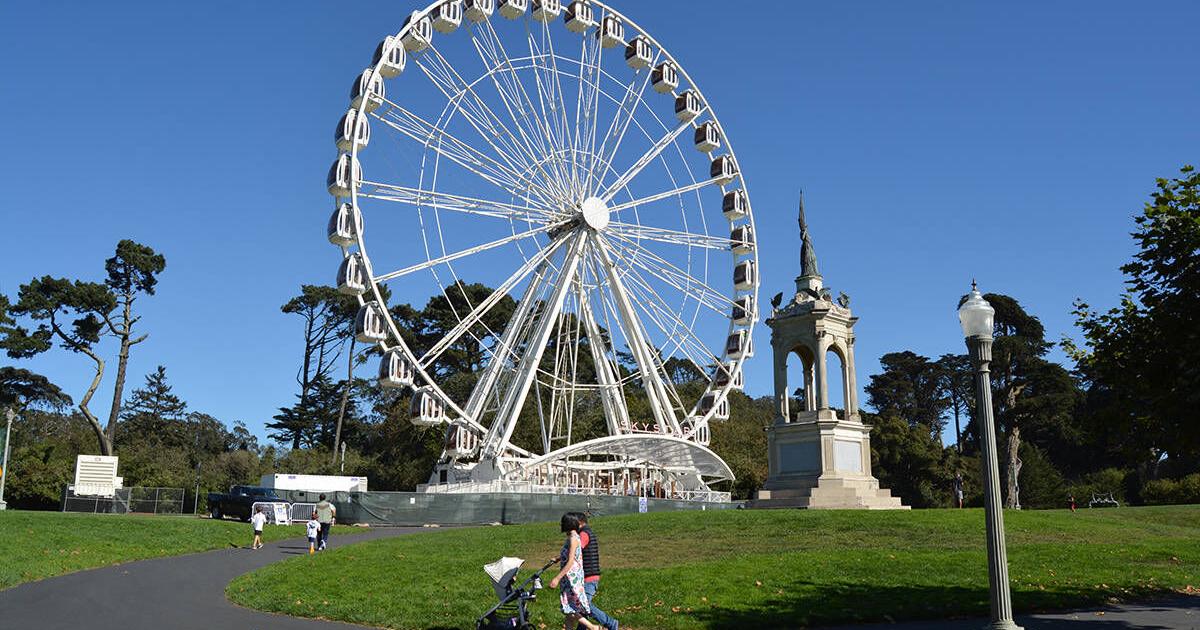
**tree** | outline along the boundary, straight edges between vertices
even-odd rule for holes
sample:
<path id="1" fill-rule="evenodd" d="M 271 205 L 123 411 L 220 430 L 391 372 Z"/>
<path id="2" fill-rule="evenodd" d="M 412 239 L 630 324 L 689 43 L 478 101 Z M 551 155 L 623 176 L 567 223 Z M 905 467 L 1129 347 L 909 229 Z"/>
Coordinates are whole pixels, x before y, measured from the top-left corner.
<path id="1" fill-rule="evenodd" d="M 924 425 L 904 420 L 892 411 L 875 415 L 863 413 L 863 422 L 871 426 L 872 473 L 880 480 L 881 485 L 890 489 L 894 495 L 902 497 L 908 505 L 919 508 L 945 506 L 949 504 L 953 475 L 946 463 L 945 454 L 941 445 Z"/>
<path id="2" fill-rule="evenodd" d="M 2 345 L 10 358 L 28 358 L 51 349 L 57 340 L 61 348 L 89 357 L 93 364 L 93 379 L 77 406 L 94 431 L 102 455 L 112 455 L 112 441 L 109 434 L 88 406 L 103 377 L 105 365 L 96 348 L 104 331 L 103 322 L 97 314 L 111 312 L 117 303 L 106 285 L 44 276 L 19 287 L 17 303 L 8 310 L 12 314 L 26 317 L 38 324 L 33 332 L 16 324 L 7 325 Z"/>
<path id="3" fill-rule="evenodd" d="M 885 354 L 880 360 L 883 373 L 872 376 L 865 390 L 868 396 L 868 403 L 879 415 L 888 415 L 902 419 L 912 426 L 922 426 L 940 445 L 942 429 L 945 423 L 943 416 L 949 404 L 949 398 L 942 389 L 942 370 L 938 364 L 910 351 Z"/>
<path id="4" fill-rule="evenodd" d="M 137 439 L 164 440 L 170 433 L 178 432 L 179 426 L 172 426 L 185 417 L 187 409 L 186 403 L 173 393 L 171 385 L 167 382 L 166 367 L 159 365 L 154 372 L 146 376 L 144 386 L 133 391 L 129 400 L 125 403 L 121 416 L 121 438 L 133 433 Z"/>
<path id="5" fill-rule="evenodd" d="M 280 444 L 292 443 L 296 445 L 294 449 L 302 447 L 314 448 L 319 447 L 335 449 L 334 440 L 343 391 L 343 382 L 334 382 L 322 375 L 312 385 L 306 399 L 301 400 L 297 395 L 297 402 L 290 407 L 279 409 L 279 413 L 274 416 L 275 421 L 266 425 L 271 431 L 268 436 Z M 342 430 L 346 440 L 356 439 L 361 429 L 361 421 L 354 404 L 346 409 Z"/>
<path id="6" fill-rule="evenodd" d="M 964 416 L 969 424 L 974 410 L 973 396 L 974 392 L 973 377 L 973 369 L 969 356 L 962 354 L 944 354 L 936 362 L 939 372 L 939 385 L 947 399 L 947 409 L 953 417 L 956 439 L 956 449 L 960 455 L 963 450 L 963 434 L 961 421 Z"/>
<path id="7" fill-rule="evenodd" d="M 70 396 L 62 392 L 60 388 L 45 377 L 24 369 L 5 366 L 0 368 L 0 411 L 10 407 L 16 410 L 24 409 L 31 406 L 40 406 L 58 409 L 72 404 Z"/>
<path id="8" fill-rule="evenodd" d="M 483 349 L 495 345 L 515 311 L 517 303 L 511 296 L 505 295 L 475 321 L 437 356 L 429 368 L 433 375 L 440 376 L 474 372 L 482 368 L 489 353 Z M 482 303 L 494 293 L 494 289 L 479 283 L 466 283 L 461 280 L 446 287 L 443 294 L 433 296 L 421 311 L 413 329 L 418 348 L 428 350 L 437 342 L 447 337 Z"/>
<path id="9" fill-rule="evenodd" d="M 351 327 L 358 308 L 357 302 L 352 297 L 341 295 L 332 287 L 309 285 L 302 285 L 300 294 L 292 298 L 280 308 L 283 313 L 301 315 L 304 322 L 304 347 L 301 364 L 296 377 L 300 389 L 298 406 L 303 407 L 307 406 L 309 395 L 315 383 L 321 379 L 328 379 L 349 337 L 346 333 Z M 281 419 L 276 415 L 277 423 L 267 425 L 277 431 L 274 435 L 288 434 L 294 450 L 306 439 L 307 427 L 299 424 L 303 419 L 294 415 Z"/>
<path id="10" fill-rule="evenodd" d="M 115 308 L 95 312 L 103 321 L 109 333 L 119 340 L 119 349 L 116 378 L 107 429 L 108 441 L 113 441 L 123 393 L 130 350 L 132 346 L 144 342 L 148 337 L 147 333 L 134 338 L 133 328 L 142 317 L 134 315 L 133 305 L 140 294 L 154 295 L 158 275 L 165 270 L 165 257 L 157 253 L 152 248 L 127 239 L 119 241 L 114 256 L 106 260 L 105 266 L 107 274 L 105 283 L 115 299 Z"/>
<path id="11" fill-rule="evenodd" d="M 1050 436 L 1063 437 L 1070 433 L 1078 391 L 1073 380 L 1063 367 L 1047 361 L 1043 358 L 1052 345 L 1045 340 L 1044 328 L 1038 318 L 1026 312 L 1016 299 L 1005 295 L 988 293 L 984 297 L 995 310 L 991 370 L 996 421 L 1001 434 L 1006 435 L 1006 447 L 1002 459 L 1007 460 L 1006 481 L 1006 508 L 1020 509 L 1021 442 L 1023 429 L 1035 431 L 1043 437 Z"/>
<path id="12" fill-rule="evenodd" d="M 89 357 L 94 367 L 93 378 L 78 407 L 97 434 L 97 440 L 102 454 L 111 455 L 130 349 L 148 336 L 133 337 L 133 327 L 141 318 L 133 314 L 133 305 L 140 294 L 153 295 L 158 275 L 165 267 L 165 258 L 147 247 L 130 240 L 122 240 L 117 245 L 115 255 L 106 261 L 107 278 L 103 284 L 45 276 L 20 287 L 17 304 L 8 309 L 11 314 L 27 317 L 38 324 L 32 332 L 5 316 L 6 323 L 0 322 L 1 344 L 11 358 L 27 358 L 49 350 L 57 340 L 61 348 Z M 119 342 L 117 372 L 113 401 L 106 427 L 90 410 L 90 402 L 104 376 L 105 364 L 96 347 L 103 336 L 115 336 Z"/>
<path id="13" fill-rule="evenodd" d="M 1157 179 L 1157 189 L 1135 219 L 1136 229 L 1132 235 L 1138 249 L 1132 261 L 1121 267 L 1129 289 L 1118 307 L 1100 314 L 1081 301 L 1076 301 L 1077 324 L 1083 333 L 1085 348 L 1070 347 L 1087 390 L 1086 412 L 1090 431 L 1104 439 L 1104 451 L 1121 457 L 1153 476 L 1164 457 L 1176 460 L 1179 471 L 1200 467 L 1200 432 L 1194 420 L 1200 405 L 1200 330 L 1195 323 L 1200 320 L 1200 171 L 1185 165 L 1176 179 Z"/>

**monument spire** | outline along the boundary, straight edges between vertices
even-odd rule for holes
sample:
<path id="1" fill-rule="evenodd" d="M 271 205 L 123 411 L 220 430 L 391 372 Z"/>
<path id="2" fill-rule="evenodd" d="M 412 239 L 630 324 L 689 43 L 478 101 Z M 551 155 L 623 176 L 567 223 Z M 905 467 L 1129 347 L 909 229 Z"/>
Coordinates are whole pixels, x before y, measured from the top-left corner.
<path id="1" fill-rule="evenodd" d="M 810 277 L 819 278 L 821 277 L 818 266 L 817 259 L 806 222 L 803 197 L 803 192 L 801 189 L 799 200 L 799 208 L 798 219 L 802 243 L 801 252 L 801 278 L 806 278 Z"/>

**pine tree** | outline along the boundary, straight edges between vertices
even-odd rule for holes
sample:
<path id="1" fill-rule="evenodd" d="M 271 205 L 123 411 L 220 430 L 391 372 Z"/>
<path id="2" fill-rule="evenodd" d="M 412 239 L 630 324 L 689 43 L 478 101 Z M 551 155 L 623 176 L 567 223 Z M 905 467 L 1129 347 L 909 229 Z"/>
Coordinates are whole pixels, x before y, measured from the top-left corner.
<path id="1" fill-rule="evenodd" d="M 124 403 L 119 426 L 118 442 L 127 442 L 149 438 L 160 443 L 167 440 L 176 441 L 188 409 L 186 403 L 173 393 L 171 385 L 167 381 L 166 367 L 159 365 L 153 373 L 147 375 L 144 386 L 133 391 L 129 399 Z"/>

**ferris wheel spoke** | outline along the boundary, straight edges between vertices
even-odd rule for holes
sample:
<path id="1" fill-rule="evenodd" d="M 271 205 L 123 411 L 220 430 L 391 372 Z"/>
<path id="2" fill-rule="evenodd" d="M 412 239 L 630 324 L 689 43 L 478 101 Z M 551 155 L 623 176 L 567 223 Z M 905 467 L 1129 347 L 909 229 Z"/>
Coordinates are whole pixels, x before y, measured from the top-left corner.
<path id="1" fill-rule="evenodd" d="M 508 72 L 504 75 L 509 85 L 508 94 L 499 84 L 499 76 L 493 76 L 497 89 L 508 101 L 511 115 L 511 107 L 515 105 L 518 113 L 528 120 L 532 120 L 534 129 L 530 130 L 539 138 L 538 149 L 543 156 L 551 157 L 557 179 L 560 184 L 564 179 L 559 156 L 555 150 L 556 146 L 550 129 L 541 116 L 536 115 L 537 110 L 524 84 L 518 76 L 513 62 L 490 20 L 485 20 L 471 33 L 477 51 L 484 63 L 493 65 L 496 69 L 507 68 Z M 535 80 L 537 75 L 535 67 Z"/>
<path id="2" fill-rule="evenodd" d="M 434 71 L 426 67 L 428 62 L 417 61 L 417 65 L 444 96 L 449 104 L 477 133 L 495 151 L 496 155 L 509 168 L 517 172 L 525 171 L 528 167 L 528 162 L 511 146 L 488 116 L 481 114 L 475 101 L 473 92 L 466 88 L 458 86 L 450 79 L 444 76 L 439 77 Z M 503 149 L 499 144 L 505 145 Z"/>
<path id="3" fill-rule="evenodd" d="M 611 233 L 615 240 L 609 242 L 615 253 L 628 263 L 639 267 L 678 290 L 684 295 L 694 296 L 698 302 L 723 316 L 728 316 L 728 311 L 735 304 L 731 298 L 657 255 L 643 246 L 616 233 Z"/>
<path id="4" fill-rule="evenodd" d="M 539 183 L 523 177 L 506 164 L 502 164 L 459 138 L 423 119 L 400 105 L 384 99 L 388 107 L 385 116 L 376 112 L 371 115 L 388 127 L 443 156 L 486 181 L 515 196 L 522 196 L 526 190 L 537 196 L 543 204 L 557 203 L 553 198 L 553 194 Z M 499 151 L 497 147 L 492 146 L 492 150 Z"/>
<path id="5" fill-rule="evenodd" d="M 560 198 L 567 195 L 568 191 L 562 186 L 560 177 L 547 171 L 543 160 L 538 157 L 551 155 L 541 133 L 540 118 L 529 115 L 526 109 L 527 96 L 511 62 L 496 38 L 490 37 L 485 41 L 477 38 L 474 30 L 472 36 L 473 45 L 484 65 L 489 66 L 485 75 L 490 78 L 516 130 L 521 136 L 520 140 L 525 149 L 532 157 L 532 165 L 544 175 L 548 184 L 555 188 Z M 521 120 L 532 118 L 538 124 L 532 125 Z M 488 29 L 492 28 L 488 21 Z"/>
<path id="6" fill-rule="evenodd" d="M 645 153 L 607 189 L 601 198 L 609 202 L 620 190 L 626 186 L 647 166 L 652 162 L 686 130 L 691 127 L 690 123 L 681 123 L 674 129 L 657 140 L 646 153 Z"/>
<path id="7" fill-rule="evenodd" d="M 416 58 L 418 65 L 429 79 L 433 82 L 455 108 L 481 136 L 487 137 L 489 133 L 505 146 L 506 150 L 499 152 L 502 158 L 515 170 L 522 171 L 544 170 L 534 150 L 528 144 L 517 138 L 473 87 L 448 63 L 434 45 L 428 49 L 433 55 Z M 553 186 L 553 180 L 548 179 L 547 184 Z M 560 197 L 559 201 L 567 201 Z"/>
<path id="8" fill-rule="evenodd" d="M 675 197 L 712 185 L 719 185 L 721 178 L 712 178 L 684 185 L 671 190 L 665 191 L 609 207 L 609 211 L 615 213 L 629 208 L 647 205 L 668 198 Z"/>
<path id="9" fill-rule="evenodd" d="M 548 81 L 551 92 L 551 110 L 555 118 L 555 125 L 561 124 L 559 131 L 560 149 L 569 152 L 573 161 L 575 147 L 570 144 L 570 125 L 568 119 L 566 100 L 562 84 L 553 42 L 553 38 L 548 21 L 542 25 L 542 40 L 546 47 L 552 70 L 551 77 Z M 564 166 L 568 172 L 568 179 L 573 176 L 570 168 L 566 163 L 564 158 Z M 568 185 L 570 181 L 564 180 L 564 186 Z M 530 42 L 534 41 L 531 35 Z"/>
<path id="10" fill-rule="evenodd" d="M 668 330 L 668 326 L 663 323 L 660 312 L 656 309 L 649 308 L 642 302 L 649 297 L 634 282 L 626 282 L 626 288 L 633 298 L 632 303 L 644 313 L 643 319 L 649 321 L 665 334 L 664 344 L 661 348 L 650 344 L 653 353 L 655 368 L 659 371 L 665 387 L 673 402 L 677 403 L 679 408 L 683 408 L 682 402 L 667 371 L 664 357 L 673 355 L 678 351 L 690 362 L 698 366 L 689 349 L 684 346 L 685 337 L 675 334 Z M 631 273 L 625 276 L 627 280 L 636 280 Z M 701 374 L 705 371 L 700 368 Z"/>
<path id="11" fill-rule="evenodd" d="M 645 68 L 639 69 L 635 74 L 634 78 L 628 85 L 603 141 L 599 154 L 607 162 L 611 162 L 616 156 L 629 128 L 634 121 L 638 109 L 644 102 L 645 90 L 649 86 L 652 73 L 650 69 L 657 64 L 663 53 L 660 49 L 655 55 L 654 60 Z M 611 149 L 606 152 L 610 138 L 614 140 Z M 621 115 L 624 111 L 626 114 L 623 119 Z"/>
<path id="12" fill-rule="evenodd" d="M 567 239 L 560 237 L 536 255 L 528 260 L 498 288 L 464 317 L 441 339 L 418 359 L 422 369 L 426 369 L 453 344 L 481 320 L 504 296 L 509 294 L 517 284 L 536 269 L 565 243 Z"/>
<path id="13" fill-rule="evenodd" d="M 534 41 L 530 36 L 529 43 L 536 89 L 541 113 L 541 117 L 553 154 L 553 162 L 561 182 L 568 181 L 567 172 L 568 168 L 564 155 L 566 147 L 562 132 L 562 127 L 559 123 L 558 111 L 552 91 L 550 71 L 550 67 L 538 63 L 546 57 L 536 51 Z M 545 75 L 546 84 L 542 83 Z"/>
<path id="14" fill-rule="evenodd" d="M 607 285 L 613 298 L 625 338 L 633 353 L 641 374 L 644 387 L 648 395 L 660 433 L 677 434 L 680 428 L 671 403 L 671 397 L 663 380 L 655 358 L 656 353 L 649 345 L 622 279 L 621 275 L 612 258 L 608 242 L 603 235 L 596 234 L 592 241 L 594 251 L 608 281 Z"/>
<path id="15" fill-rule="evenodd" d="M 617 221 L 610 221 L 607 230 L 618 232 L 629 239 L 638 240 L 649 240 L 664 243 L 722 251 L 730 251 L 730 242 L 728 238 L 648 226 Z"/>
<path id="16" fill-rule="evenodd" d="M 574 155 L 578 156 L 576 163 L 576 195 L 583 197 L 591 176 L 590 151 L 597 124 L 595 119 L 598 100 L 599 82 L 598 71 L 603 49 L 598 38 L 591 38 L 584 36 L 581 41 L 578 65 L 574 135 L 574 145 L 577 150 Z"/>
<path id="17" fill-rule="evenodd" d="M 720 363 L 720 358 L 713 354 L 694 331 L 693 327 L 684 322 L 679 315 L 653 288 L 638 272 L 634 271 L 629 274 L 632 279 L 631 285 L 639 296 L 638 305 L 648 312 L 652 308 L 657 314 L 653 321 L 668 338 L 673 341 L 691 363 L 703 374 L 706 368 L 696 357 L 700 357 L 705 364 Z M 672 325 L 669 331 L 662 323 L 660 318 L 665 318 Z M 690 348 L 690 352 L 684 345 L 685 340 Z"/>
<path id="18" fill-rule="evenodd" d="M 510 441 L 517 420 L 536 375 L 543 356 L 577 271 L 583 248 L 587 241 L 585 232 L 573 232 L 567 239 L 570 243 L 551 296 L 544 302 L 542 312 L 538 314 L 536 326 L 526 342 L 525 350 L 513 380 L 504 396 L 500 410 L 481 445 L 484 459 L 493 459 L 505 451 Z"/>
<path id="19" fill-rule="evenodd" d="M 534 206 L 524 207 L 497 201 L 454 195 L 447 193 L 378 182 L 363 181 L 363 191 L 358 194 L 362 197 L 390 201 L 421 207 L 425 207 L 522 222 L 539 224 L 557 221 L 565 217 L 561 214 Z"/>
<path id="20" fill-rule="evenodd" d="M 419 271 L 431 268 L 466 257 L 509 244 L 522 239 L 530 238 L 549 231 L 566 223 L 565 221 L 559 223 L 546 225 L 450 254 L 375 277 L 374 282 L 384 282 Z"/>

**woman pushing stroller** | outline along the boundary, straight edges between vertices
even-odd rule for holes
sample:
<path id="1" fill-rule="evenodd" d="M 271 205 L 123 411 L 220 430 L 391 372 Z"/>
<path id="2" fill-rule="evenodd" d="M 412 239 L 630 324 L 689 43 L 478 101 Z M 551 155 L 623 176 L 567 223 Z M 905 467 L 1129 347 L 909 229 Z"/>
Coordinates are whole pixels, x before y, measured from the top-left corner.
<path id="1" fill-rule="evenodd" d="M 585 577 L 583 568 L 581 539 L 578 533 L 580 521 L 573 513 L 563 514 L 561 521 L 561 531 L 567 536 L 559 558 L 561 569 L 550 582 L 550 588 L 560 588 L 560 602 L 565 619 L 564 630 L 573 630 L 579 626 L 592 630 L 598 630 L 602 627 L 593 623 L 586 619 L 590 613 L 590 602 L 585 590 Z"/>

